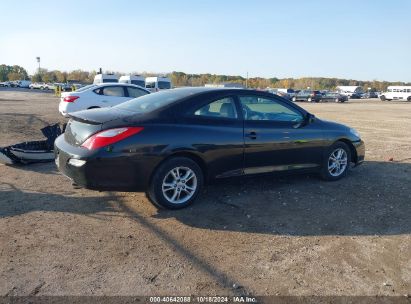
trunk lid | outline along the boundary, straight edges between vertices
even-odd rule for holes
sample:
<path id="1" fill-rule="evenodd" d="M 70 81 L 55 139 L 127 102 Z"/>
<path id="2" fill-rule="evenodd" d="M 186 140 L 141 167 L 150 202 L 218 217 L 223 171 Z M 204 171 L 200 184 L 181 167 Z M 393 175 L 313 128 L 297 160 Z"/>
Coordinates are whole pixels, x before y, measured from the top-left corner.
<path id="1" fill-rule="evenodd" d="M 112 121 L 125 119 L 133 114 L 127 111 L 121 110 L 114 108 L 105 108 L 103 109 L 94 109 L 83 111 L 75 112 L 69 115 L 71 118 L 67 124 L 66 129 L 64 135 L 66 142 L 74 146 L 80 146 L 87 138 L 103 129 L 103 125 Z"/>

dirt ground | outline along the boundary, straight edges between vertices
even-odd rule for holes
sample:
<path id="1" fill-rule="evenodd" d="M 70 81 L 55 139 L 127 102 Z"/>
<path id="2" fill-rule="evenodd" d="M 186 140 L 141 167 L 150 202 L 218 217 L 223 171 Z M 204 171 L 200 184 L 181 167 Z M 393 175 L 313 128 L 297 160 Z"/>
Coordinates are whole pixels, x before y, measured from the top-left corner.
<path id="1" fill-rule="evenodd" d="M 0 295 L 236 295 L 240 294 L 267 295 L 411 295 L 411 103 L 387 102 L 363 100 L 339 104 L 331 103 L 317 104 L 299 103 L 318 117 L 348 124 L 360 132 L 366 144 L 366 163 L 351 171 L 347 178 L 333 183 L 319 180 L 315 175 L 284 177 L 261 176 L 221 181 L 205 189 L 196 204 L 184 210 L 174 211 L 158 210 L 150 204 L 143 193 L 99 192 L 72 188 L 70 181 L 57 171 L 54 163 L 12 167 L 0 165 Z M 0 147 L 26 140 L 43 139 L 39 129 L 49 123 L 65 121 L 57 112 L 58 99 L 51 94 L 36 92 L 22 92 L 0 89 Z"/>

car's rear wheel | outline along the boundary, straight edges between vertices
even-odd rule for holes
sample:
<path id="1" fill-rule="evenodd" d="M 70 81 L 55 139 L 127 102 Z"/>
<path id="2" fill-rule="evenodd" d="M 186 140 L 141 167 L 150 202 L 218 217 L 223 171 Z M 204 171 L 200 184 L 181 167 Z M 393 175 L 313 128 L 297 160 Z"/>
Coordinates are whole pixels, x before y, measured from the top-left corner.
<path id="1" fill-rule="evenodd" d="M 321 172 L 321 176 L 324 180 L 333 181 L 337 180 L 343 177 L 347 174 L 349 168 L 351 157 L 350 150 L 346 143 L 341 142 L 337 142 L 328 149 L 323 161 Z"/>
<path id="2" fill-rule="evenodd" d="M 410 95 L 407 99 L 407 101 L 411 102 L 411 97 Z"/>
<path id="3" fill-rule="evenodd" d="M 201 189 L 203 184 L 203 174 L 201 169 L 198 164 L 189 158 L 183 157 L 175 157 L 166 161 L 157 168 L 151 180 L 147 194 L 151 202 L 159 207 L 171 209 L 181 209 L 193 203 Z"/>
<path id="4" fill-rule="evenodd" d="M 381 101 L 385 101 L 386 99 L 385 95 L 381 95 L 380 97 Z"/>

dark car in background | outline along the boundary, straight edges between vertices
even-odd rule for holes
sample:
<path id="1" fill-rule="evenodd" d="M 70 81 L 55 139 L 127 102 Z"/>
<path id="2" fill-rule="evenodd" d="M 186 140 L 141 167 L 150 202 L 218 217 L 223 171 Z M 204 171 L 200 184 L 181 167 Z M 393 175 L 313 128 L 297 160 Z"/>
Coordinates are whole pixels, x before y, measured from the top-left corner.
<path id="1" fill-rule="evenodd" d="M 367 99 L 378 98 L 378 93 L 376 92 L 367 92 L 363 94 L 362 97 L 362 98 Z"/>
<path id="2" fill-rule="evenodd" d="M 182 208 L 192 203 L 199 194 L 203 184 L 215 179 L 263 173 L 288 171 L 299 172 L 317 172 L 324 180 L 335 181 L 346 175 L 351 163 L 358 166 L 364 159 L 364 144 L 357 132 L 349 127 L 317 118 L 292 102 L 266 92 L 240 89 L 181 88 L 146 95 L 110 108 L 94 109 L 72 113 L 64 134 L 56 139 L 54 152 L 58 169 L 80 186 L 98 190 L 145 191 L 154 205 L 172 209 Z"/>
<path id="3" fill-rule="evenodd" d="M 301 90 L 292 97 L 292 101 L 296 102 L 297 101 L 317 102 L 320 102 L 322 99 L 322 95 L 320 91 L 314 90 Z"/>
<path id="4" fill-rule="evenodd" d="M 362 93 L 354 93 L 356 92 L 352 93 L 353 94 L 349 95 L 349 99 L 361 99 L 362 97 Z"/>
<path id="5" fill-rule="evenodd" d="M 326 92 L 322 97 L 322 101 L 329 102 L 344 102 L 348 100 L 348 97 L 345 95 L 341 94 L 337 92 Z"/>

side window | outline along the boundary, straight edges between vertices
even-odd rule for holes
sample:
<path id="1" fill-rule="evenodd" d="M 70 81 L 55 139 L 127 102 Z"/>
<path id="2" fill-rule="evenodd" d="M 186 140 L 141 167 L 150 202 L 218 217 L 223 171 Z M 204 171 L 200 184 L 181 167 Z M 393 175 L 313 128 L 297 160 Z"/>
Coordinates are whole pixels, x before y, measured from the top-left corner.
<path id="1" fill-rule="evenodd" d="M 194 113 L 195 116 L 215 117 L 224 118 L 228 118 L 235 119 L 238 117 L 237 113 L 233 99 L 229 97 L 230 98 L 225 98 L 214 101 L 196 110 Z"/>
<path id="2" fill-rule="evenodd" d="M 108 96 L 123 97 L 124 97 L 124 90 L 122 86 L 107 86 L 109 87 L 104 87 L 102 90 L 102 95 Z"/>
<path id="3" fill-rule="evenodd" d="M 127 88 L 129 97 L 136 98 L 147 94 L 146 92 L 140 89 L 132 87 L 129 87 Z"/>
<path id="4" fill-rule="evenodd" d="M 303 118 L 302 114 L 296 110 L 290 107 L 288 107 L 272 99 L 256 96 L 242 96 L 240 97 L 241 107 L 242 105 L 245 120 L 266 120 L 270 121 L 293 122 L 301 122 Z"/>

